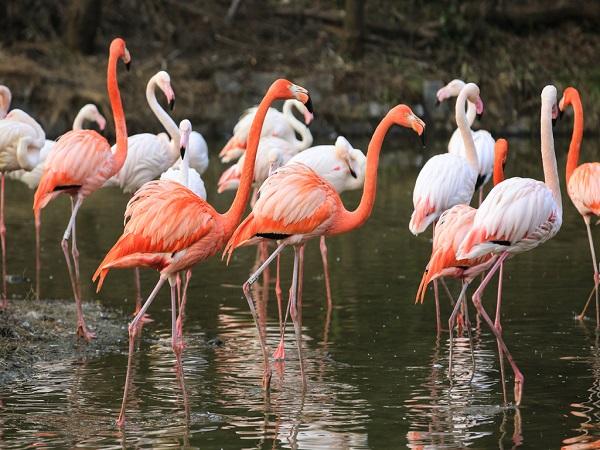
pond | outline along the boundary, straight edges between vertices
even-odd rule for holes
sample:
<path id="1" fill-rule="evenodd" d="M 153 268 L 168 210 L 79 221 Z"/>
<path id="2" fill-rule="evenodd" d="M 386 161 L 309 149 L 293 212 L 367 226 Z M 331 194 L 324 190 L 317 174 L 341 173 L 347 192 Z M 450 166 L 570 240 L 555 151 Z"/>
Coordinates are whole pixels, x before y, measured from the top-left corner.
<path id="1" fill-rule="evenodd" d="M 447 331 L 436 337 L 434 304 L 431 290 L 423 305 L 414 302 L 421 275 L 430 253 L 430 231 L 416 238 L 407 230 L 412 206 L 412 190 L 422 159 L 444 150 L 447 140 L 439 140 L 423 152 L 413 135 L 404 132 L 387 137 L 382 155 L 378 194 L 373 215 L 362 229 L 328 240 L 334 307 L 328 312 L 317 242 L 307 245 L 303 308 L 303 330 L 308 388 L 303 394 L 292 326 L 287 333 L 287 360 L 274 368 L 271 394 L 267 398 L 261 390 L 262 360 L 256 330 L 241 290 L 257 255 L 254 248 L 238 250 L 228 268 L 218 257 L 194 268 L 185 327 L 186 346 L 182 372 L 177 370 L 170 346 L 169 292 L 165 287 L 149 312 L 154 321 L 146 325 L 134 359 L 135 380 L 128 407 L 128 423 L 122 431 L 114 423 L 119 411 L 127 359 L 127 329 L 123 327 L 120 351 L 104 353 L 95 358 L 78 356 L 48 364 L 29 379 L 0 386 L 0 448 L 91 448 L 188 448 L 217 449 L 258 448 L 346 449 L 351 448 L 551 448 L 600 441 L 600 356 L 594 322 L 574 320 L 592 285 L 589 249 L 584 224 L 565 194 L 564 199 L 564 224 L 557 237 L 535 250 L 507 262 L 502 319 L 506 341 L 525 376 L 523 405 L 518 408 L 503 403 L 496 344 L 484 324 L 474 321 L 476 372 L 471 381 L 469 348 L 465 337 L 456 338 L 455 374 L 452 385 L 447 376 L 449 342 Z M 133 308 L 133 287 L 131 271 L 112 271 L 99 295 L 89 278 L 122 229 L 122 214 L 128 198 L 117 189 L 105 189 L 90 196 L 77 217 L 84 300 L 95 300 L 128 314 Z M 9 273 L 33 278 L 32 191 L 12 180 L 7 185 Z M 72 298 L 59 240 L 68 220 L 69 200 L 62 198 L 43 211 L 43 297 Z M 542 177 L 538 140 L 511 140 L 507 175 Z M 272 350 L 279 339 L 274 291 L 261 287 L 257 292 L 266 318 L 267 340 Z M 233 195 L 216 195 L 215 182 L 222 167 L 214 157 L 205 178 L 210 202 L 224 212 Z M 600 160 L 600 148 L 588 139 L 583 152 L 585 159 Z M 568 141 L 561 139 L 557 145 L 560 173 L 563 178 Z M 147 295 L 157 279 L 155 271 L 142 272 L 143 290 Z M 8 286 L 17 298 L 27 295 L 28 283 Z M 350 192 L 343 195 L 348 208 L 357 203 L 361 192 Z M 495 282 L 484 297 L 490 310 L 495 299 Z M 283 274 L 291 273 L 291 250 L 283 258 Z M 442 314 L 447 319 L 451 307 L 442 295 Z M 508 394 L 512 401 L 512 373 L 508 370 Z M 458 282 L 448 282 L 453 293 L 458 293 Z M 284 293 L 289 285 L 289 276 L 284 277 Z"/>

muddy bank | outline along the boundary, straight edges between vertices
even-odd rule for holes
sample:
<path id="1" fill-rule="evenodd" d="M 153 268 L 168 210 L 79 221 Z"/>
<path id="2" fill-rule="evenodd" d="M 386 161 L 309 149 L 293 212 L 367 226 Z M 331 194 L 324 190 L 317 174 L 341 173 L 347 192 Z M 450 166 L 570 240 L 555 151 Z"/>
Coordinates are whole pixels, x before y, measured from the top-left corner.
<path id="1" fill-rule="evenodd" d="M 80 360 L 94 357 L 101 353 L 120 351 L 122 342 L 127 336 L 127 318 L 120 313 L 105 307 L 99 303 L 84 303 L 84 313 L 89 326 L 98 336 L 92 343 L 86 343 L 74 335 L 76 319 L 75 304 L 72 300 L 12 300 L 7 309 L 0 311 L 0 385 L 25 378 L 35 372 L 36 363 L 57 361 L 75 356 Z"/>

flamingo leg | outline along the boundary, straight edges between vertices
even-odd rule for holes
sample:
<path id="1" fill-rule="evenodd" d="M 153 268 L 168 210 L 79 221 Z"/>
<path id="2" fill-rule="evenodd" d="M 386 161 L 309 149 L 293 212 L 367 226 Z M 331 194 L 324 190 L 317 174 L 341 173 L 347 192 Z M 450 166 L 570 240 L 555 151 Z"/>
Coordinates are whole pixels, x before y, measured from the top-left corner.
<path id="1" fill-rule="evenodd" d="M 441 334 L 442 330 L 441 323 L 441 316 L 439 302 L 439 292 L 437 280 L 436 278 L 433 282 L 434 290 L 435 305 L 436 315 L 436 330 L 438 335 Z"/>
<path id="2" fill-rule="evenodd" d="M 596 304 L 596 316 L 597 328 L 600 328 L 600 311 L 599 298 L 598 287 L 600 279 L 596 258 L 594 244 L 590 226 L 590 219 L 588 216 L 584 216 L 584 221 L 586 225 L 587 232 L 589 241 L 591 254 L 594 268 L 594 289 Z M 589 304 L 589 298 L 582 311 L 577 318 L 580 320 L 582 320 Z"/>
<path id="3" fill-rule="evenodd" d="M 453 352 L 453 333 L 456 323 L 456 319 L 460 311 L 460 307 L 465 298 L 465 294 L 469 284 L 470 283 L 464 281 L 458 299 L 455 304 L 452 312 L 450 316 L 448 321 L 449 331 L 449 363 L 448 376 L 452 381 Z"/>
<path id="4" fill-rule="evenodd" d="M 94 333 L 90 332 L 86 325 L 83 313 L 80 289 L 78 285 L 79 281 L 72 266 L 68 249 L 68 241 L 76 220 L 77 213 L 82 203 L 83 199 L 78 197 L 73 207 L 72 214 L 62 240 L 61 245 L 66 262 L 76 303 L 77 317 L 77 335 L 82 337 L 89 341 L 95 337 Z"/>
<path id="5" fill-rule="evenodd" d="M 265 341 L 265 337 L 261 331 L 259 324 L 251 291 L 251 287 L 256 281 L 260 275 L 286 246 L 282 242 L 276 249 L 249 278 L 243 285 L 243 291 L 247 301 L 257 329 L 264 361 L 264 369 L 262 382 L 264 390 L 268 390 L 270 386 L 271 375 L 271 371 L 269 363 L 269 356 Z"/>
<path id="6" fill-rule="evenodd" d="M 172 334 L 171 345 L 173 350 L 176 355 L 177 353 L 176 343 L 177 339 L 177 299 L 178 295 L 177 290 L 177 277 L 172 275 L 169 279 L 171 299 L 171 322 Z"/>
<path id="7" fill-rule="evenodd" d="M 297 283 L 297 291 L 296 300 L 297 308 L 300 313 L 301 318 L 302 306 L 303 285 L 304 263 L 304 256 L 305 244 L 300 245 L 298 250 L 299 256 L 298 278 Z"/>
<path id="8" fill-rule="evenodd" d="M 476 363 L 474 353 L 474 348 L 473 339 L 470 320 L 469 317 L 468 305 L 466 301 L 466 297 L 465 295 L 463 300 L 464 312 L 464 327 L 466 328 L 469 341 L 470 352 L 471 356 L 472 369 L 470 378 L 469 383 L 473 380 L 476 369 Z"/>
<path id="9" fill-rule="evenodd" d="M 328 310 L 332 305 L 332 299 L 330 281 L 330 276 L 328 266 L 328 249 L 326 243 L 325 236 L 321 236 L 320 241 L 320 250 L 322 259 L 324 274 L 326 293 L 327 304 Z"/>
<path id="10" fill-rule="evenodd" d="M 499 271 L 498 285 L 497 298 L 496 313 L 494 323 L 495 328 L 502 334 L 501 317 L 502 286 L 503 276 L 503 262 L 500 266 Z M 505 403 L 507 403 L 507 398 L 505 376 L 505 371 L 503 354 L 501 346 L 498 343 L 498 350 L 500 367 L 503 396 Z"/>
<path id="11" fill-rule="evenodd" d="M 2 255 L 2 308 L 4 308 L 8 305 L 7 290 L 7 284 L 6 280 L 7 278 L 6 255 L 6 230 L 4 214 L 5 184 L 5 174 L 3 171 L 0 176 L 1 179 L 0 184 L 1 185 L 0 192 L 0 236 Z"/>
<path id="12" fill-rule="evenodd" d="M 497 330 L 488 314 L 483 307 L 481 299 L 482 294 L 485 288 L 504 260 L 508 257 L 508 253 L 504 251 L 494 265 L 489 271 L 485 278 L 473 295 L 473 302 L 479 313 L 494 334 L 506 357 L 513 370 L 515 378 L 514 392 L 516 405 L 520 405 L 522 394 L 522 389 L 524 382 L 524 378 L 520 370 L 516 364 L 503 339 L 501 333 Z"/>
<path id="13" fill-rule="evenodd" d="M 76 233 L 76 220 L 74 220 L 72 227 L 72 236 L 71 253 L 73 257 L 73 260 L 75 272 L 76 284 L 78 291 L 79 298 L 81 299 L 82 297 L 80 281 L 79 255 L 79 253 L 77 246 Z M 72 196 L 70 197 L 71 205 L 71 210 L 73 214 L 74 208 L 74 201 Z"/>
<path id="14" fill-rule="evenodd" d="M 181 301 L 179 305 L 179 313 L 176 324 L 177 342 L 176 340 L 177 351 L 180 352 L 184 349 L 185 345 L 183 338 L 183 324 L 185 317 L 185 308 L 187 300 L 187 292 L 192 273 L 191 269 L 188 269 L 186 273 L 186 277 L 181 296 Z"/>
<path id="15" fill-rule="evenodd" d="M 299 309 L 297 302 L 299 296 L 297 291 L 298 287 L 299 268 L 303 244 L 299 249 L 297 245 L 294 248 L 294 265 L 292 283 L 289 294 L 290 314 L 294 326 L 296 338 L 302 382 L 303 393 L 306 389 L 307 383 L 304 367 L 302 348 L 301 312 L 301 306 Z"/>
<path id="16" fill-rule="evenodd" d="M 273 358 L 276 360 L 285 360 L 285 346 L 284 344 L 285 328 L 282 315 L 282 292 L 280 282 L 280 255 L 277 255 L 276 270 L 276 284 L 275 289 L 277 301 L 279 322 L 280 336 L 280 341 L 277 348 L 273 354 Z M 287 317 L 287 311 L 286 314 Z"/>
<path id="17" fill-rule="evenodd" d="M 135 348 L 134 347 L 136 336 L 140 333 L 141 329 L 139 325 L 146 311 L 151 304 L 166 280 L 166 278 L 161 275 L 155 287 L 141 309 L 128 326 L 129 340 L 129 348 L 126 378 L 121 408 L 119 416 L 116 422 L 118 427 L 123 427 L 125 420 L 125 416 L 128 393 L 132 380 L 132 365 Z"/>
<path id="18" fill-rule="evenodd" d="M 36 278 L 36 286 L 35 290 L 36 294 L 36 300 L 40 300 L 40 293 L 41 261 L 41 247 L 40 243 L 41 225 L 41 217 L 36 216 L 34 219 L 35 223 L 35 232 L 36 246 L 35 250 Z"/>

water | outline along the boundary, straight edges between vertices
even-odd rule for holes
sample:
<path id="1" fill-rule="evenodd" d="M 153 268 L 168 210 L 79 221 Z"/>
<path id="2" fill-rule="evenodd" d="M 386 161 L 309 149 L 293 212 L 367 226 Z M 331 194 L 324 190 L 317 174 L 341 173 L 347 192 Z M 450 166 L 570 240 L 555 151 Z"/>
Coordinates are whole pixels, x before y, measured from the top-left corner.
<path id="1" fill-rule="evenodd" d="M 525 376 L 523 406 L 504 406 L 495 343 L 483 324 L 474 330 L 476 371 L 471 382 L 471 362 L 466 338 L 456 338 L 455 376 L 451 385 L 448 378 L 448 334 L 436 338 L 432 292 L 421 306 L 413 302 L 430 247 L 429 236 L 413 237 L 406 228 L 412 208 L 411 194 L 422 154 L 413 136 L 405 133 L 387 139 L 381 165 L 378 196 L 372 218 L 361 230 L 328 240 L 334 307 L 327 311 L 317 243 L 307 247 L 303 315 L 303 334 L 309 390 L 302 394 L 292 327 L 287 335 L 287 361 L 274 368 L 271 397 L 265 397 L 260 387 L 262 367 L 256 331 L 240 288 L 255 260 L 255 249 L 239 250 L 228 268 L 217 257 L 195 268 L 189 293 L 183 373 L 177 370 L 169 344 L 170 326 L 168 290 L 164 290 L 149 312 L 156 321 L 144 327 L 143 338 L 134 358 L 135 382 L 128 407 L 128 424 L 122 432 L 115 427 L 124 381 L 127 352 L 125 328 L 119 352 L 49 363 L 31 379 L 0 387 L 0 448 L 89 448 L 331 448 L 555 448 L 565 445 L 589 449 L 600 437 L 600 355 L 593 321 L 578 323 L 574 318 L 591 288 L 591 264 L 584 224 L 566 197 L 564 227 L 556 238 L 534 251 L 511 260 L 506 266 L 503 320 L 506 341 Z M 106 189 L 87 199 L 79 214 L 78 229 L 83 279 L 87 281 L 122 229 L 122 213 L 127 199 L 118 190 Z M 32 193 L 16 182 L 7 182 L 9 272 L 33 278 L 33 228 L 30 208 Z M 72 298 L 58 241 L 68 220 L 67 198 L 56 201 L 43 213 L 43 294 L 50 298 Z M 126 312 L 132 311 L 132 274 L 128 271 L 112 271 L 101 294 L 95 294 L 91 281 L 83 284 L 84 295 Z M 542 177 L 538 144 L 513 140 L 506 174 Z M 277 313 L 273 291 L 257 290 L 261 308 L 266 308 L 268 343 L 273 350 L 277 339 Z M 206 177 L 210 201 L 224 212 L 232 196 L 217 196 L 213 187 L 221 167 L 215 159 Z M 144 271 L 142 281 L 146 294 L 158 278 L 153 271 Z M 583 155 L 592 160 L 600 159 L 600 148 L 590 149 L 589 139 Z M 9 286 L 16 297 L 27 295 L 28 283 Z M 563 175 L 566 143 L 558 145 L 560 171 Z M 344 194 L 346 205 L 356 205 L 360 192 Z M 485 296 L 485 304 L 492 311 L 495 283 Z M 290 251 L 283 261 L 284 274 L 291 273 Z M 442 142 L 425 151 L 424 157 L 443 150 Z M 443 296 L 443 318 L 448 316 L 451 308 Z M 508 395 L 512 400 L 512 375 L 509 368 Z M 459 284 L 448 283 L 455 294 Z"/>

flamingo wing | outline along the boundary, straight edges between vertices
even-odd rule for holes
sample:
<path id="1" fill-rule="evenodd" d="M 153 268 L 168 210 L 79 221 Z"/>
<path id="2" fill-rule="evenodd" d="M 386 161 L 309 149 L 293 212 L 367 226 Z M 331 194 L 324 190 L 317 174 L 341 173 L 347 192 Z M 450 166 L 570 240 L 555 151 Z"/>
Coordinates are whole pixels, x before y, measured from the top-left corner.
<path id="1" fill-rule="evenodd" d="M 554 236 L 561 226 L 562 220 L 560 209 L 554 200 L 552 193 L 543 182 L 527 178 L 513 177 L 499 184 L 492 189 L 477 211 L 471 228 L 462 242 L 458 251 L 458 257 L 462 259 L 479 257 L 489 253 L 497 253 L 505 251 L 516 252 L 526 251 L 537 246 Z"/>
<path id="2" fill-rule="evenodd" d="M 593 163 L 584 163 L 577 167 L 573 172 L 568 182 L 567 189 L 570 197 L 573 203 L 581 214 L 585 216 L 592 215 L 600 216 L 600 163 L 595 162 Z"/>
<path id="3" fill-rule="evenodd" d="M 414 208 L 409 225 L 410 231 L 416 235 L 422 232 L 446 210 L 457 204 L 469 204 L 476 185 L 477 174 L 471 167 L 464 158 L 450 153 L 445 153 L 430 158 L 423 167 L 418 175 L 413 193 L 413 200 Z"/>
<path id="4" fill-rule="evenodd" d="M 332 185 L 320 177 L 306 165 L 299 163 L 284 165 L 267 179 L 260 189 L 258 198 L 252 212 L 238 227 L 232 236 L 226 247 L 225 252 L 231 254 L 234 249 L 242 245 L 255 236 L 279 238 L 283 239 L 293 235 L 305 235 L 317 232 L 327 225 L 335 210 L 340 204 L 339 197 Z"/>
<path id="5" fill-rule="evenodd" d="M 99 277 L 98 291 L 109 270 L 114 267 L 133 267 L 143 265 L 158 267 L 176 253 L 187 249 L 211 232 L 218 214 L 208 203 L 177 182 L 156 180 L 147 183 L 130 199 L 125 212 L 125 225 L 123 233 L 99 266 L 93 278 L 94 282 Z"/>

